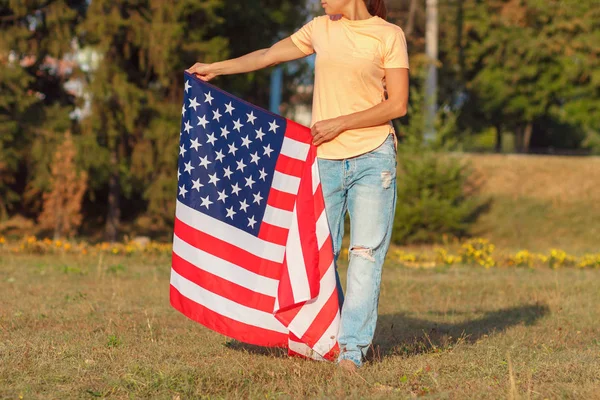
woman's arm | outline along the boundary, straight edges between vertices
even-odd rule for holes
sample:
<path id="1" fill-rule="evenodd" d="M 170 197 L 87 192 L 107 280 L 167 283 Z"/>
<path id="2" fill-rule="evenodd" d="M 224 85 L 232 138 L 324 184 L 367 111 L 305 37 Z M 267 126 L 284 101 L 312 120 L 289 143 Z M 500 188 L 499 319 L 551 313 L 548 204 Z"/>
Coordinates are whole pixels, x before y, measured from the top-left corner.
<path id="1" fill-rule="evenodd" d="M 396 118 L 406 115 L 407 110 L 409 87 L 409 78 L 408 69 L 404 68 L 393 68 L 385 70 L 385 78 L 388 95 L 387 99 L 379 104 L 369 109 L 362 111 L 315 123 L 312 128 L 313 142 L 317 146 L 327 141 L 331 140 L 341 133 L 346 130 L 363 128 L 380 125 Z"/>
<path id="2" fill-rule="evenodd" d="M 240 57 L 210 64 L 197 63 L 187 70 L 188 73 L 196 74 L 201 80 L 208 81 L 219 75 L 226 75 L 249 72 L 276 65 L 280 63 L 301 58 L 307 56 L 292 41 L 289 37 L 276 43 L 269 48 L 258 50 Z"/>

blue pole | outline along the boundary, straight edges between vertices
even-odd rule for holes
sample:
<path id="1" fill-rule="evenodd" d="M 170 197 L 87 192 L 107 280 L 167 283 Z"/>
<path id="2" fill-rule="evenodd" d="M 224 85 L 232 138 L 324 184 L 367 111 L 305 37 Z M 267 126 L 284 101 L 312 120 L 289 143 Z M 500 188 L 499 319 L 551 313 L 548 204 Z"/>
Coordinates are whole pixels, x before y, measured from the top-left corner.
<path id="1" fill-rule="evenodd" d="M 270 111 L 274 113 L 279 114 L 279 110 L 281 102 L 282 92 L 282 84 L 283 72 L 281 67 L 277 67 L 273 69 L 271 76 L 270 91 Z"/>

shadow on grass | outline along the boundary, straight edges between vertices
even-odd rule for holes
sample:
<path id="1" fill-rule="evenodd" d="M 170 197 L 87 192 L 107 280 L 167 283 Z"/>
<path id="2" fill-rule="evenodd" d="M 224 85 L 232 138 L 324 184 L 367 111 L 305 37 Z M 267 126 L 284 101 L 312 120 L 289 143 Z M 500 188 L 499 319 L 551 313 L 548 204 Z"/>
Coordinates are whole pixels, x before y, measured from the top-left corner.
<path id="1" fill-rule="evenodd" d="M 549 313 L 548 305 L 532 304 L 486 312 L 482 317 L 454 324 L 446 323 L 439 323 L 426 319 L 410 317 L 403 313 L 379 316 L 374 339 L 374 345 L 367 358 L 376 361 L 386 356 L 395 355 L 409 356 L 414 355 L 447 351 L 462 343 L 472 343 L 491 334 L 501 332 L 512 326 L 523 324 L 527 326 L 532 324 Z M 269 348 L 247 344 L 230 339 L 225 345 L 229 349 L 271 357 L 282 358 L 287 356 L 287 350 L 279 348 Z M 429 315 L 464 315 L 463 312 L 449 310 L 447 313 L 432 311 Z"/>
<path id="2" fill-rule="evenodd" d="M 440 323 L 430 320 L 411 317 L 403 313 L 379 316 L 373 347 L 369 358 L 376 359 L 390 355 L 401 355 L 406 356 L 447 351 L 462 343 L 473 343 L 492 334 L 504 331 L 510 327 L 522 324 L 529 326 L 549 313 L 549 307 L 544 304 L 532 304 L 485 312 L 482 317 L 457 323 Z M 450 310 L 446 313 L 436 312 L 430 312 L 431 315 L 465 315 L 461 312 Z"/>

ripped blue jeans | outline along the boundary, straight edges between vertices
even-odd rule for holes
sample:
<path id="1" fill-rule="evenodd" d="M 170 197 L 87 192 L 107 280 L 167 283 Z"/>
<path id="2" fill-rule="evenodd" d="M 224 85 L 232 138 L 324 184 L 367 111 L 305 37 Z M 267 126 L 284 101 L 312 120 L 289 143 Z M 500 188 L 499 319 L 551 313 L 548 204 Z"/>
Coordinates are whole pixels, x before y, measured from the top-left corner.
<path id="1" fill-rule="evenodd" d="M 347 211 L 350 217 L 350 240 L 349 263 L 345 299 L 340 284 L 339 276 L 336 267 L 336 277 L 342 306 L 340 331 L 338 336 L 341 352 L 338 360 L 349 359 L 360 367 L 372 341 L 376 325 L 382 268 L 390 241 L 396 204 L 396 150 L 393 136 L 389 135 L 383 144 L 372 151 L 356 157 L 340 160 L 319 159 L 318 164 L 329 226 L 332 237 L 336 262 L 340 252 L 344 230 L 344 219 Z"/>

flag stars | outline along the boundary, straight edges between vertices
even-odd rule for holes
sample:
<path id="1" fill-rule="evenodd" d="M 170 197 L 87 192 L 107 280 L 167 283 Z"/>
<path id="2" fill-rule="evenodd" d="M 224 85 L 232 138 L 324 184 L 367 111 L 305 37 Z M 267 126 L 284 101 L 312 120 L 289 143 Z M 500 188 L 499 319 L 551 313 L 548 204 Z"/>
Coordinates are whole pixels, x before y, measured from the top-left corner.
<path id="1" fill-rule="evenodd" d="M 245 138 L 242 138 L 242 146 L 245 146 L 248 150 L 249 148 L 249 147 L 252 142 L 247 135 Z"/>
<path id="2" fill-rule="evenodd" d="M 225 178 L 230 179 L 230 178 L 233 173 L 230 168 L 229 166 L 225 168 L 224 167 L 223 173 Z"/>
<path id="3" fill-rule="evenodd" d="M 196 191 L 200 192 L 200 188 L 205 186 L 202 184 L 201 183 L 199 178 L 197 179 L 192 181 L 193 187 L 192 185 L 192 190 L 198 190 Z"/>
<path id="4" fill-rule="evenodd" d="M 187 150 L 186 150 L 184 145 L 182 145 L 184 144 L 180 145 L 180 153 L 179 151 L 180 156 L 184 157 Z"/>
<path id="5" fill-rule="evenodd" d="M 217 177 L 217 173 L 215 171 L 215 173 L 211 175 L 212 174 L 207 175 L 209 176 L 209 183 L 212 183 L 215 187 L 217 186 L 217 182 L 221 180 Z"/>
<path id="6" fill-rule="evenodd" d="M 188 101 L 190 101 L 190 106 L 189 104 L 188 108 L 194 108 L 194 111 L 196 111 L 196 108 L 201 105 L 197 102 L 196 97 L 192 99 Z"/>
<path id="7" fill-rule="evenodd" d="M 198 148 L 202 146 L 199 142 L 198 138 L 194 138 L 191 142 L 190 148 L 195 149 L 193 150 L 198 151 Z"/>
<path id="8" fill-rule="evenodd" d="M 214 204 L 210 199 L 208 195 L 204 198 L 201 197 L 202 202 L 201 205 L 202 206 L 206 207 L 206 209 L 209 209 L 209 206 L 213 204 Z"/>
<path id="9" fill-rule="evenodd" d="M 185 85 L 185 91 L 187 94 L 189 90 L 191 87 L 190 83 L 189 85 L 189 80 L 186 80 Z"/>
<path id="10" fill-rule="evenodd" d="M 252 123 L 252 125 L 254 125 L 254 121 L 255 121 L 257 117 L 254 116 L 253 112 L 252 110 L 250 114 L 246 114 L 248 119 L 247 121 L 248 123 Z"/>
<path id="11" fill-rule="evenodd" d="M 219 111 L 218 109 L 217 109 L 213 111 L 213 120 L 217 120 L 217 122 L 220 122 L 220 117 L 222 116 Z"/>
<path id="12" fill-rule="evenodd" d="M 206 129 L 206 125 L 208 124 L 208 119 L 207 121 L 206 116 L 202 116 L 202 118 L 198 117 L 198 122 L 197 126 L 201 126 L 200 125 L 204 128 L 202 129 Z"/>
<path id="13" fill-rule="evenodd" d="M 269 123 L 270 128 L 269 129 L 270 132 L 277 133 L 277 128 L 279 128 L 280 127 L 276 124 L 276 120 L 275 120 L 271 123 Z"/>
<path id="14" fill-rule="evenodd" d="M 253 179 L 252 176 L 247 177 L 249 178 L 244 178 L 246 181 L 246 187 L 250 187 L 252 189 L 253 184 L 256 183 Z"/>
<path id="15" fill-rule="evenodd" d="M 253 194 L 254 199 L 253 202 L 253 203 L 257 203 L 259 206 L 262 199 L 263 201 L 262 195 L 261 197 L 260 192 L 256 194 Z"/>
<path id="16" fill-rule="evenodd" d="M 226 126 L 222 127 L 221 128 L 221 137 L 224 137 L 226 139 L 228 138 L 228 134 L 230 133 L 227 128 Z"/>
<path id="17" fill-rule="evenodd" d="M 216 201 L 222 201 L 224 204 L 226 201 L 226 199 L 230 196 L 226 195 L 226 193 L 224 189 L 222 192 L 217 192 L 218 194 L 218 200 Z"/>
<path id="18" fill-rule="evenodd" d="M 265 155 L 269 157 L 270 159 L 271 152 L 275 151 L 272 149 L 271 148 L 269 143 L 267 146 L 263 146 L 264 151 L 263 155 Z"/>
<path id="19" fill-rule="evenodd" d="M 179 187 L 179 195 L 184 198 L 185 198 L 185 196 L 188 192 L 185 187 L 185 185 L 183 185 Z"/>
<path id="20" fill-rule="evenodd" d="M 186 111 L 185 106 L 186 105 L 182 105 L 182 114 L 180 115 L 184 116 Z"/>
<path id="21" fill-rule="evenodd" d="M 186 121 L 185 124 L 184 132 L 185 131 L 188 135 L 189 133 L 189 131 L 193 129 L 190 123 L 188 122 L 190 121 Z"/>
<path id="22" fill-rule="evenodd" d="M 258 163 L 260 159 L 258 152 L 253 153 L 255 154 L 251 154 L 251 163 L 255 163 L 258 167 Z"/>
<path id="23" fill-rule="evenodd" d="M 230 206 L 232 207 L 226 209 L 227 213 L 226 217 L 229 218 L 231 218 L 233 221 L 233 218 L 236 213 L 233 208 L 233 206 Z"/>
<path id="24" fill-rule="evenodd" d="M 185 172 L 188 172 L 186 173 L 191 174 L 191 171 L 195 169 L 192 165 L 191 161 L 185 163 Z"/>
<path id="25" fill-rule="evenodd" d="M 249 204 L 246 203 L 246 200 L 242 200 L 244 201 L 240 201 L 240 211 L 248 212 L 247 211 L 248 206 L 249 208 Z"/>
<path id="26" fill-rule="evenodd" d="M 200 162 L 199 166 L 202 166 L 208 169 L 208 165 L 212 163 L 209 161 L 208 160 L 208 156 L 203 156 L 205 157 L 200 157 Z"/>
<path id="27" fill-rule="evenodd" d="M 265 135 L 265 134 L 262 130 L 262 128 L 257 129 L 259 130 L 255 130 L 256 134 L 256 139 L 262 141 L 262 139 Z"/>
<path id="28" fill-rule="evenodd" d="M 248 227 L 252 227 L 250 228 L 254 229 L 254 225 L 255 225 L 257 221 L 255 220 L 253 216 L 249 218 L 248 219 Z"/>
<path id="29" fill-rule="evenodd" d="M 236 171 L 237 170 L 241 170 L 242 172 L 243 173 L 246 166 L 247 166 L 243 161 L 243 159 L 236 161 L 237 165 Z"/>
<path id="30" fill-rule="evenodd" d="M 231 103 L 225 105 L 226 109 L 226 111 L 225 112 L 232 116 L 232 114 L 235 109 L 232 105 L 232 102 L 229 102 Z"/>
<path id="31" fill-rule="evenodd" d="M 238 118 L 235 122 L 234 120 L 234 127 L 233 129 L 238 131 L 240 133 L 243 126 Z"/>
<path id="32" fill-rule="evenodd" d="M 242 190 L 241 189 L 238 184 L 239 183 L 234 183 L 236 184 L 232 185 L 232 194 L 235 194 L 237 197 L 238 193 Z"/>
<path id="33" fill-rule="evenodd" d="M 229 149 L 228 154 L 233 154 L 235 157 L 236 152 L 238 149 L 236 148 L 234 143 L 232 143 L 228 145 Z"/>
<path id="34" fill-rule="evenodd" d="M 266 181 L 266 178 L 268 174 L 265 171 L 263 167 L 259 172 L 260 174 L 260 178 L 258 178 L 264 181 Z"/>
<path id="35" fill-rule="evenodd" d="M 223 150 L 218 150 L 220 151 L 215 152 L 215 160 L 218 161 L 222 162 L 222 161 L 225 156 L 222 151 Z"/>
<path id="36" fill-rule="evenodd" d="M 212 96 L 210 91 L 206 94 L 205 95 L 205 101 L 203 102 L 207 102 L 211 105 L 212 105 L 212 101 L 214 98 Z"/>
<path id="37" fill-rule="evenodd" d="M 209 143 L 213 146 L 217 139 L 216 138 L 214 134 L 215 133 L 209 133 L 211 134 L 207 135 L 207 143 Z"/>

